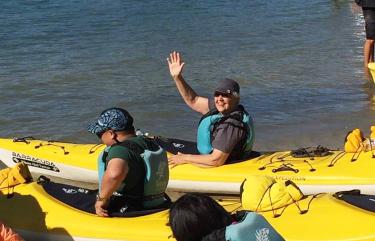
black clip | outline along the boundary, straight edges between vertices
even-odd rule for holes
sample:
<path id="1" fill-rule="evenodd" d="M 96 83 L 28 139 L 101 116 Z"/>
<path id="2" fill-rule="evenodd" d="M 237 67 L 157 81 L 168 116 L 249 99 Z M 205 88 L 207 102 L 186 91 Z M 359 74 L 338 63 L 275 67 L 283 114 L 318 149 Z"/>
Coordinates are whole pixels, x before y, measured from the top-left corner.
<path id="1" fill-rule="evenodd" d="M 35 140 L 35 138 L 31 136 L 25 136 L 27 137 L 15 138 L 14 137 L 13 142 L 23 142 L 27 144 L 29 144 L 31 143 L 27 140 Z"/>
<path id="2" fill-rule="evenodd" d="M 299 170 L 292 167 L 290 167 L 294 165 L 292 164 L 283 164 L 279 167 L 274 169 L 272 169 L 273 174 L 274 173 L 281 171 L 293 171 L 294 173 L 298 173 L 299 171 Z"/>

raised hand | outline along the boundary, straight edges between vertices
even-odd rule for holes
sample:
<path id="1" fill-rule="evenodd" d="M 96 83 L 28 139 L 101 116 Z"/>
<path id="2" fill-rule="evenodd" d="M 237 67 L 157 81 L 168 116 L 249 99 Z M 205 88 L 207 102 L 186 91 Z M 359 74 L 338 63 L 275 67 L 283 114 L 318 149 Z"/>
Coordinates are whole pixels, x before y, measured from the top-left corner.
<path id="1" fill-rule="evenodd" d="M 179 52 L 173 51 L 167 59 L 168 64 L 171 76 L 174 78 L 175 78 L 181 75 L 183 67 L 184 67 L 185 63 L 183 61 L 182 63 L 182 59 L 180 56 Z"/>

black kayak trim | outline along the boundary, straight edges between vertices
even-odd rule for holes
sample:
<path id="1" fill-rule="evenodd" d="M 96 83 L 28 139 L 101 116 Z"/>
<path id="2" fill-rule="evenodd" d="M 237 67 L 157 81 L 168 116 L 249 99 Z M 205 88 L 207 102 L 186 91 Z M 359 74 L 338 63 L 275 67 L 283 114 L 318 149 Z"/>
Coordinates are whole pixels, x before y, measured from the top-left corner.
<path id="1" fill-rule="evenodd" d="M 184 140 L 172 138 L 168 138 L 159 136 L 154 137 L 154 138 L 158 144 L 160 146 L 165 150 L 175 155 L 179 152 L 185 154 L 189 154 L 200 155 L 200 154 L 197 148 L 197 143 L 195 142 Z M 244 161 L 246 160 L 255 158 L 260 156 L 262 153 L 255 151 L 250 151 L 244 158 L 240 160 L 232 160 L 225 163 L 227 164 L 231 164 Z"/>
<path id="2" fill-rule="evenodd" d="M 362 194 L 361 195 L 360 190 L 354 189 L 356 190 L 344 191 L 335 193 L 334 196 L 335 197 L 346 202 L 347 203 L 362 209 L 375 213 L 375 195 L 370 195 Z"/>
<path id="3" fill-rule="evenodd" d="M 96 201 L 96 195 L 98 191 L 70 185 L 58 183 L 47 181 L 43 181 L 39 183 L 48 194 L 57 200 L 68 206 L 88 213 L 95 214 L 95 210 L 94 206 Z M 169 208 L 170 204 L 171 203 L 167 203 L 159 208 L 143 210 L 141 210 L 137 207 L 131 207 L 130 205 L 126 205 L 126 210 L 122 212 L 119 212 L 119 207 L 118 203 L 123 206 L 125 202 L 123 197 L 113 197 L 110 202 L 116 208 L 108 210 L 110 217 L 135 217 L 147 215 L 165 210 Z"/>
<path id="4" fill-rule="evenodd" d="M 177 154 L 178 152 L 186 154 L 200 154 L 197 148 L 197 143 L 195 142 L 184 140 L 179 139 L 169 138 L 158 136 L 157 136 L 153 139 L 165 150 L 173 154 Z"/>

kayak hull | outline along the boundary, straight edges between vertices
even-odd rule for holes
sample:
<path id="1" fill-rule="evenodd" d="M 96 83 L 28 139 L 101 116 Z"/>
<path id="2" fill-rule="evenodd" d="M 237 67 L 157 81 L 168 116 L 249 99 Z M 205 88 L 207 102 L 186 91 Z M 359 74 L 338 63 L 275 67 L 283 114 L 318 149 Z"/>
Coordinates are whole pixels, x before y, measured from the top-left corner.
<path id="1" fill-rule="evenodd" d="M 30 239 L 41 240 L 123 240 L 136 241 L 140 240 L 145 241 L 149 240 L 154 241 L 163 240 L 167 240 L 171 233 L 170 229 L 167 225 L 167 220 L 168 212 L 164 211 L 144 216 L 129 218 L 121 218 L 117 217 L 109 218 L 104 218 L 78 210 L 63 203 L 48 194 L 39 183 L 34 182 L 29 184 L 21 184 L 8 191 L 13 194 L 8 198 L 6 194 L 0 196 L 0 219 L 14 229 L 27 237 L 26 241 Z M 150 230 L 145 232 L 145 226 Z"/>
<path id="2" fill-rule="evenodd" d="M 125 240 L 130 241 L 158 241 L 173 240 L 171 231 L 168 225 L 168 210 L 163 211 L 139 217 L 123 218 L 104 218 L 75 209 L 49 195 L 40 184 L 34 182 L 27 184 L 21 184 L 9 189 L 1 189 L 0 194 L 0 219 L 17 231 L 28 240 L 89 241 L 90 240 L 111 241 Z M 290 204 L 282 208 L 264 212 L 260 212 L 287 241 L 319 241 L 337 241 L 341 240 L 352 241 L 364 241 L 375 240 L 375 213 L 351 205 L 328 194 L 309 195 L 296 203 Z M 227 211 L 233 212 L 241 209 L 241 204 L 238 198 L 220 200 L 219 202 Z M 6 196 L 10 193 L 11 197 Z"/>
<path id="3" fill-rule="evenodd" d="M 236 163 L 213 168 L 202 168 L 188 164 L 175 167 L 170 169 L 170 180 L 168 186 L 168 190 L 184 192 L 194 191 L 208 193 L 239 194 L 241 182 L 249 175 L 265 175 L 273 177 L 277 180 L 292 180 L 307 194 L 321 192 L 332 192 L 353 189 L 359 189 L 364 193 L 375 193 L 375 177 L 373 173 L 375 169 L 375 159 L 372 152 L 348 153 L 333 150 L 329 156 L 296 158 L 290 156 L 289 151 L 279 152 L 267 153 L 255 158 Z M 12 166 L 22 161 L 28 164 L 31 172 L 44 174 L 72 180 L 93 183 L 97 183 L 97 159 L 105 145 L 83 144 L 76 144 L 57 142 L 51 142 L 39 140 L 27 140 L 23 142 L 14 142 L 10 139 L 0 139 L 0 160 L 8 166 Z"/>

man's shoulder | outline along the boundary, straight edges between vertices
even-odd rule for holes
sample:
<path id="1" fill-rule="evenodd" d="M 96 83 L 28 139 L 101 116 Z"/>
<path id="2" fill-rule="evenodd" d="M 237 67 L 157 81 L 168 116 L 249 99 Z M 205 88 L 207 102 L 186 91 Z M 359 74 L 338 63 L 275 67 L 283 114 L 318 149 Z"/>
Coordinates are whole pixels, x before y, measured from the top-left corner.
<path id="1" fill-rule="evenodd" d="M 159 147 L 156 142 L 156 141 L 151 138 L 136 136 L 137 137 L 132 137 L 132 138 L 125 141 L 114 146 L 112 147 L 114 148 L 116 147 L 115 151 L 123 151 L 132 152 L 140 154 L 144 152 L 144 150 L 148 149 L 153 151 L 159 149 Z"/>
<path id="2" fill-rule="evenodd" d="M 238 106 L 235 110 L 230 113 L 231 119 L 235 119 L 244 122 L 242 121 L 248 122 L 245 120 L 249 119 L 252 120 L 252 117 L 250 115 L 242 105 L 238 105 Z"/>
<path id="3" fill-rule="evenodd" d="M 243 124 L 244 115 L 248 115 L 248 114 L 242 106 L 239 106 L 239 107 L 230 113 L 223 121 L 227 123 L 241 123 Z"/>
<path id="4" fill-rule="evenodd" d="M 128 158 L 129 154 L 131 151 L 128 147 L 120 145 L 115 145 L 110 148 L 108 152 L 108 157 L 112 159 L 115 158 L 122 158 L 120 159 L 126 158 L 124 159 Z"/>
<path id="5" fill-rule="evenodd" d="M 242 120 L 242 115 L 231 115 L 230 117 L 223 119 L 222 123 L 220 124 L 228 123 L 239 124 L 243 125 L 244 124 Z"/>
<path id="6" fill-rule="evenodd" d="M 217 127 L 221 129 L 225 129 L 232 130 L 236 129 L 240 130 L 244 130 L 247 124 L 244 121 L 244 115 L 248 113 L 242 108 L 238 108 L 225 117 L 218 123 Z"/>
<path id="7" fill-rule="evenodd" d="M 143 151 L 142 152 L 147 149 L 148 150 L 155 151 L 159 149 L 159 146 L 154 138 L 145 137 L 141 136 L 137 136 L 132 139 L 137 145 L 143 149 Z"/>
<path id="8" fill-rule="evenodd" d="M 129 149 L 128 147 L 124 145 L 118 145 L 120 144 L 111 146 L 110 150 L 109 148 L 109 153 L 117 152 L 128 151 Z"/>

